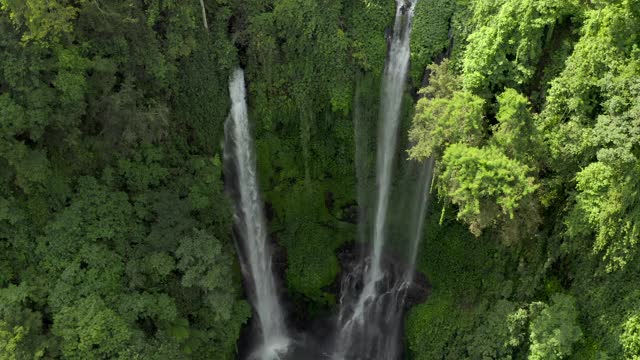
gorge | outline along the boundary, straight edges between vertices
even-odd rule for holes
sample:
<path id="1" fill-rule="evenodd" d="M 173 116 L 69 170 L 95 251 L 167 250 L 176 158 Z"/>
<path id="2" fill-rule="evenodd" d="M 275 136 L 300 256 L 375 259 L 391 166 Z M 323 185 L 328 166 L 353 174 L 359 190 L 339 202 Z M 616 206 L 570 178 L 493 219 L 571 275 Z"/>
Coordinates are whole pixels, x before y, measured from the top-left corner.
<path id="1" fill-rule="evenodd" d="M 370 200 L 375 203 L 375 217 L 373 221 L 371 254 L 361 253 L 360 264 L 343 272 L 338 315 L 333 336 L 335 341 L 333 353 L 326 356 L 336 360 L 362 359 L 379 360 L 399 359 L 402 353 L 401 337 L 406 293 L 412 285 L 415 261 L 419 248 L 434 164 L 433 158 L 419 165 L 411 165 L 417 169 L 418 177 L 409 184 L 416 189 L 409 189 L 415 204 L 404 208 L 404 214 L 397 215 L 412 219 L 405 224 L 409 227 L 401 244 L 407 262 L 394 269 L 389 268 L 382 260 L 386 245 L 387 227 L 393 170 L 399 167 L 393 163 L 396 158 L 401 106 L 406 88 L 410 54 L 409 44 L 415 1 L 397 1 L 395 20 L 381 87 L 381 107 L 377 144 L 376 196 Z M 234 182 L 229 186 L 236 203 L 236 222 L 239 228 L 236 238 L 239 256 L 255 315 L 259 320 L 260 343 L 257 350 L 250 355 L 249 359 L 270 360 L 288 358 L 290 341 L 287 337 L 272 268 L 272 258 L 257 180 L 255 157 L 251 142 L 243 70 L 236 69 L 230 80 L 231 111 L 225 127 L 226 140 L 225 155 L 226 168 L 235 176 L 226 176 Z M 364 218 L 364 204 L 359 204 L 360 219 Z"/>

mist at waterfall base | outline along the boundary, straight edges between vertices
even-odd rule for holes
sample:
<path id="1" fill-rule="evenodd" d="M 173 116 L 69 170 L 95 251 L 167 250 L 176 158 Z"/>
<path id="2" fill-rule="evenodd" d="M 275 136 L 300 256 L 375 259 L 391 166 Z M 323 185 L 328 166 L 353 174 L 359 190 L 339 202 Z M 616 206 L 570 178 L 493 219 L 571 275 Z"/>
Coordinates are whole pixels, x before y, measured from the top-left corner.
<path id="1" fill-rule="evenodd" d="M 273 268 L 274 253 L 270 241 L 258 185 L 247 107 L 244 75 L 241 69 L 234 71 L 229 85 L 232 107 L 225 129 L 225 184 L 235 204 L 235 223 L 234 234 L 247 294 L 255 313 L 239 350 L 240 359 L 272 360 L 281 359 L 390 360 L 401 358 L 403 353 L 402 334 L 404 315 L 412 303 L 424 300 L 426 289 L 416 285 L 414 267 L 422 234 L 434 164 L 432 160 L 421 163 L 407 161 L 399 152 L 398 141 L 402 103 L 406 88 L 410 54 L 409 43 L 415 0 L 398 0 L 393 35 L 382 82 L 379 119 L 364 119 L 358 110 L 357 93 L 354 108 L 354 124 L 356 143 L 356 167 L 358 179 L 359 226 L 358 237 L 362 246 L 345 249 L 339 254 L 342 270 L 338 288 L 339 312 L 333 316 L 289 329 L 280 296 L 282 292 Z M 366 143 L 375 136 L 377 153 L 374 192 L 365 189 L 371 182 L 360 163 Z M 377 136 L 363 132 L 359 124 L 379 120 Z M 407 148 L 400 146 L 401 154 Z M 376 196 L 369 199 L 371 192 Z"/>

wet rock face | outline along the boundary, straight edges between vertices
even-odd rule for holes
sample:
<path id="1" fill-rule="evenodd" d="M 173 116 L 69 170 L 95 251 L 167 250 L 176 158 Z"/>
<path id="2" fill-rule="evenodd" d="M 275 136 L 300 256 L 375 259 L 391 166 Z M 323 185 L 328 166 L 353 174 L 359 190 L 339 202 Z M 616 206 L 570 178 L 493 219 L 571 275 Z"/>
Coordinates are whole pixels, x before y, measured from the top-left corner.
<path id="1" fill-rule="evenodd" d="M 432 293 L 432 289 L 431 285 L 425 275 L 419 272 L 415 271 L 413 279 L 412 286 L 408 289 L 406 297 L 406 310 L 409 310 L 411 307 L 425 302 Z"/>
<path id="2" fill-rule="evenodd" d="M 380 292 L 389 292 L 402 278 L 407 276 L 407 272 L 412 271 L 408 278 L 412 280 L 403 287 L 406 294 L 405 306 L 406 310 L 415 305 L 425 302 L 431 293 L 432 287 L 425 275 L 415 270 L 407 269 L 405 261 L 399 257 L 389 254 L 382 259 L 385 276 L 380 283 Z M 344 284 L 346 277 L 350 277 L 351 284 L 350 289 L 357 294 L 361 292 L 363 285 L 363 280 L 364 272 L 369 261 L 365 258 L 371 253 L 369 249 L 361 244 L 357 244 L 351 243 L 339 250 L 338 257 L 342 271 L 339 275 L 338 284 L 331 287 L 337 290 L 334 294 L 338 300 L 348 294 L 341 294 L 340 284 Z"/>
<path id="3" fill-rule="evenodd" d="M 337 317 L 339 326 L 348 326 L 348 330 L 338 328 L 336 334 L 348 334 L 349 338 L 348 346 L 340 351 L 340 356 L 347 360 L 392 360 L 402 358 L 404 340 L 403 336 L 404 320 L 407 311 L 414 305 L 425 301 L 431 292 L 431 287 L 425 276 L 408 268 L 405 261 L 401 257 L 386 253 L 382 260 L 382 270 L 383 276 L 376 284 L 376 296 L 366 300 L 363 307 L 361 296 L 365 283 L 364 279 L 371 264 L 370 250 L 364 246 L 352 244 L 342 249 L 338 255 L 343 271 L 340 278 L 339 291 L 336 295 L 341 310 Z M 349 321 L 345 322 L 344 319 L 357 319 L 355 323 Z"/>

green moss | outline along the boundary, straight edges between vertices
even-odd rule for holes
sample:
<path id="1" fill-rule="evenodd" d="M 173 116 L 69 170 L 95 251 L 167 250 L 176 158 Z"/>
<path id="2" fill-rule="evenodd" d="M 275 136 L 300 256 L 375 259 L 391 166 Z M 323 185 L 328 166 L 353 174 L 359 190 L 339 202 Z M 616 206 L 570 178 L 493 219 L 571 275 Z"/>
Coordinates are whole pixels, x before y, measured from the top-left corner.
<path id="1" fill-rule="evenodd" d="M 427 66 L 433 61 L 436 56 L 444 51 L 449 45 L 449 25 L 453 12 L 455 4 L 455 0 L 424 0 L 418 2 L 416 6 L 411 37 L 411 75 L 414 85 L 418 86 L 421 84 L 423 74 Z"/>
<path id="2" fill-rule="evenodd" d="M 469 332 L 472 324 L 472 313 L 459 308 L 455 304 L 455 300 L 450 294 L 438 293 L 432 296 L 427 303 L 415 307 L 411 312 L 407 320 L 406 328 L 409 347 L 413 355 L 412 359 L 460 359 L 465 358 L 465 349 L 460 345 L 465 333 Z"/>
<path id="3" fill-rule="evenodd" d="M 273 218 L 270 224 L 270 229 L 286 251 L 288 263 L 286 278 L 287 286 L 295 297 L 302 296 L 313 306 L 323 306 L 334 301 L 323 289 L 335 280 L 339 270 L 336 251 L 339 246 L 352 239 L 355 232 L 354 226 L 343 221 L 342 208 L 353 202 L 355 189 L 352 158 L 352 129 L 349 122 L 327 113 L 323 121 L 316 121 L 310 132 L 309 157 L 305 162 L 297 134 L 283 130 L 279 132 L 280 136 L 274 136 L 274 132 L 264 132 L 257 141 L 258 161 L 258 171 L 265 200 L 273 210 Z"/>
<path id="4" fill-rule="evenodd" d="M 332 296 L 322 290 L 334 281 L 339 271 L 339 265 L 335 255 L 335 251 L 341 239 L 334 229 L 313 222 L 309 222 L 300 225 L 295 231 L 287 232 L 283 240 L 288 249 L 289 265 L 287 272 L 287 283 L 290 289 L 302 294 L 317 303 L 332 302 Z"/>
<path id="5" fill-rule="evenodd" d="M 385 28 L 392 25 L 394 19 L 395 5 L 393 1 L 377 0 L 354 0 L 348 2 L 347 9 L 349 13 L 349 29 L 348 34 L 352 42 L 352 56 L 355 64 L 363 70 L 379 75 L 383 72 L 387 49 L 387 44 L 384 36 Z"/>
<path id="6" fill-rule="evenodd" d="M 327 186 L 321 183 L 312 183 L 308 186 L 301 182 L 288 188 L 283 192 L 268 192 L 268 199 L 273 205 L 276 210 L 276 217 L 273 222 L 272 226 L 280 243 L 285 247 L 288 259 L 288 266 L 286 274 L 287 285 L 291 292 L 302 295 L 317 305 L 326 305 L 333 302 L 333 297 L 323 290 L 336 279 L 339 270 L 339 266 L 336 255 L 336 249 L 347 241 L 351 240 L 355 231 L 354 226 L 337 220 L 325 203 L 325 197 Z"/>

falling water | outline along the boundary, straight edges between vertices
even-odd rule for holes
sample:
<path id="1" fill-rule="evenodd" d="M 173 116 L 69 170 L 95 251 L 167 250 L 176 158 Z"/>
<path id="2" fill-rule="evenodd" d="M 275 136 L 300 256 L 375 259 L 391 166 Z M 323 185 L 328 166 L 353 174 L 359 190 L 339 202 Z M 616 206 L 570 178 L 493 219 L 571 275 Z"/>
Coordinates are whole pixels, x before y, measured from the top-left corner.
<path id="1" fill-rule="evenodd" d="M 398 0 L 394 28 L 394 38 L 391 45 L 388 63 L 385 69 L 382 90 L 381 106 L 382 110 L 381 119 L 382 123 L 379 129 L 377 156 L 377 178 L 378 184 L 376 213 L 374 222 L 373 243 L 373 255 L 371 267 L 365 280 L 367 285 L 371 284 L 371 290 L 375 290 L 373 285 L 381 278 L 381 256 L 385 241 L 385 227 L 390 194 L 392 169 L 396 147 L 401 107 L 409 64 L 410 52 L 409 46 L 412 21 L 415 3 L 416 0 Z"/>
<path id="2" fill-rule="evenodd" d="M 251 357 L 255 359 L 266 360 L 279 359 L 285 353 L 290 342 L 285 327 L 283 312 L 279 300 L 272 268 L 272 253 L 269 245 L 266 224 L 256 176 L 256 162 L 249 127 L 243 70 L 237 68 L 232 75 L 229 87 L 232 105 L 230 114 L 225 125 L 225 161 L 235 176 L 234 182 L 235 190 L 235 220 L 239 239 L 238 246 L 242 268 L 249 288 L 250 298 L 259 322 L 263 342 Z"/>
<path id="3" fill-rule="evenodd" d="M 409 227 L 411 231 L 407 267 L 407 271 L 405 271 L 404 282 L 408 284 L 413 281 L 414 269 L 421 239 L 423 238 L 424 222 L 426 217 L 426 213 L 429 202 L 429 195 L 432 182 L 435 163 L 434 158 L 430 158 L 420 164 L 419 174 L 418 174 L 414 196 L 413 195 L 414 202 L 411 214 L 410 225 Z"/>
<path id="4" fill-rule="evenodd" d="M 414 8 L 416 0 L 397 0 L 397 5 L 393 37 L 390 48 L 388 61 L 384 73 L 381 98 L 381 109 L 377 151 L 377 193 L 373 235 L 373 246 L 372 255 L 355 268 L 351 270 L 342 284 L 340 304 L 342 306 L 338 321 L 339 330 L 336 342 L 335 359 L 393 359 L 398 357 L 397 334 L 401 319 L 408 276 L 405 270 L 390 269 L 383 272 L 382 255 L 386 239 L 387 214 L 391 189 L 393 163 L 396 150 L 401 106 L 405 88 L 410 55 L 409 42 Z"/>
<path id="5" fill-rule="evenodd" d="M 394 280 L 394 284 L 389 292 L 395 295 L 392 299 L 391 306 L 387 306 L 390 310 L 386 315 L 386 322 L 394 325 L 389 328 L 386 340 L 386 346 L 383 351 L 384 355 L 381 359 L 394 359 L 399 357 L 400 351 L 403 320 L 408 293 L 413 284 L 415 273 L 414 269 L 420 244 L 423 237 L 424 224 L 429 200 L 429 193 L 433 176 L 434 160 L 430 159 L 423 162 L 410 164 L 411 172 L 414 176 L 409 187 L 413 190 L 405 194 L 411 197 L 411 201 L 406 201 L 407 210 L 403 211 L 407 226 L 406 235 L 409 240 L 406 250 L 407 254 L 406 265 L 399 277 Z"/>

